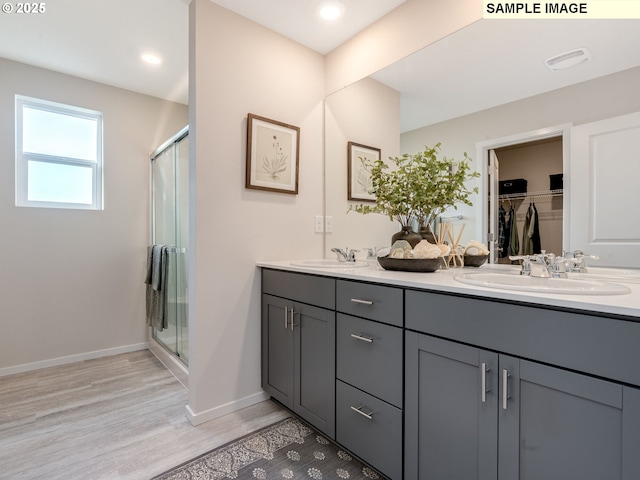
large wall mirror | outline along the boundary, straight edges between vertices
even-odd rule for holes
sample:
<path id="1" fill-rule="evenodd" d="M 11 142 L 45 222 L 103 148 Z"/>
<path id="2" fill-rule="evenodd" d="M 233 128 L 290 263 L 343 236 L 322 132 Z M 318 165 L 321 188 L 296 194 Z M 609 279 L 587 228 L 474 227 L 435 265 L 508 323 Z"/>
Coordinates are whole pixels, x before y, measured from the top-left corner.
<path id="1" fill-rule="evenodd" d="M 359 202 L 348 199 L 348 143 L 353 142 L 380 150 L 382 158 L 416 152 L 441 141 L 443 155 L 460 160 L 467 151 L 481 177 L 475 181 L 480 193 L 472 199 L 474 205 L 446 213 L 452 220 L 465 225 L 462 243 L 475 239 L 487 242 L 490 209 L 499 207 L 489 205 L 488 152 L 495 148 L 505 161 L 504 175 L 529 176 L 528 192 L 540 194 L 536 198 L 552 231 L 563 230 L 568 220 L 561 196 L 542 195 L 551 191 L 550 175 L 564 174 L 565 188 L 570 181 L 567 160 L 570 127 L 640 110 L 637 85 L 640 80 L 640 20 L 480 20 L 392 65 L 327 97 L 325 107 L 326 215 L 332 217 L 332 231 L 326 233 L 326 257 L 332 257 L 331 247 L 366 248 L 388 246 L 392 235 L 400 226 L 378 214 L 361 215 L 348 210 Z M 587 48 L 582 61 L 572 68 L 550 71 L 544 60 L 578 49 Z M 562 236 L 549 233 L 547 237 L 555 250 L 564 246 Z M 527 206 L 530 198 L 511 200 L 511 206 Z M 534 163 L 549 163 L 548 171 L 530 167 Z M 519 161 L 527 164 L 521 175 L 516 167 Z M 547 162 L 547 155 L 555 155 L 555 160 Z"/>

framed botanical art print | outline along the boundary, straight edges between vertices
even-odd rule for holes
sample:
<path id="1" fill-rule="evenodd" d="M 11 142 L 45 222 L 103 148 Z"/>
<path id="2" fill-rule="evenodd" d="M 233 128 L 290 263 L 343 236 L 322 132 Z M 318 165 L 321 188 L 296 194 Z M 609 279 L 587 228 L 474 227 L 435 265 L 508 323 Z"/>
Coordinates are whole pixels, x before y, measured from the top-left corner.
<path id="1" fill-rule="evenodd" d="M 294 194 L 298 194 L 299 127 L 294 126 L 249 113 L 247 121 L 246 188 Z"/>
<path id="2" fill-rule="evenodd" d="M 372 163 L 380 159 L 381 151 L 379 148 L 371 147 L 353 142 L 348 142 L 348 200 L 361 201 L 369 201 L 374 202 L 376 198 L 374 193 L 370 192 L 372 188 L 371 175 L 366 163 Z"/>

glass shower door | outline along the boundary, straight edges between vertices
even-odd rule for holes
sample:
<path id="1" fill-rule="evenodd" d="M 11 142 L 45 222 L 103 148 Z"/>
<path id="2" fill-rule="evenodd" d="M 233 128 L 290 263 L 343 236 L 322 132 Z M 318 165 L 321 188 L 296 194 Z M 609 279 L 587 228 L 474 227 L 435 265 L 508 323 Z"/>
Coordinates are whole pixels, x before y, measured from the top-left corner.
<path id="1" fill-rule="evenodd" d="M 154 338 L 186 364 L 188 363 L 188 329 L 187 308 L 188 304 L 187 273 L 188 221 L 188 184 L 189 154 L 188 131 L 184 129 L 152 158 L 152 243 L 168 247 L 167 251 L 168 267 L 166 329 L 153 329 Z"/>

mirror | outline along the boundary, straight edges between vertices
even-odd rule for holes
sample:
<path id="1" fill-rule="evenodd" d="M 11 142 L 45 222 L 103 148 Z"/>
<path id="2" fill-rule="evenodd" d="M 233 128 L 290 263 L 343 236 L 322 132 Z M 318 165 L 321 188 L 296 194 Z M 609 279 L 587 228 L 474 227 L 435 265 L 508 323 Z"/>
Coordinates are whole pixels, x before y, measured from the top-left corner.
<path id="1" fill-rule="evenodd" d="M 466 227 L 461 243 L 474 239 L 486 241 L 485 228 L 487 221 L 487 184 L 485 158 L 478 158 L 478 144 L 495 139 L 504 140 L 524 133 L 538 132 L 542 135 L 551 128 L 573 123 L 578 124 L 640 110 L 637 94 L 629 85 L 637 84 L 640 73 L 640 20 L 480 20 L 400 61 L 327 97 L 325 105 L 325 121 L 326 215 L 332 218 L 332 232 L 326 232 L 326 257 L 332 258 L 331 247 L 354 248 L 389 246 L 391 235 L 400 227 L 381 215 L 348 212 L 350 206 L 359 203 L 347 200 L 347 142 L 353 142 L 380 149 L 382 159 L 407 153 L 413 153 L 441 141 L 443 155 L 460 161 L 466 151 L 473 160 L 473 167 L 484 176 L 476 181 L 481 193 L 472 199 L 474 205 L 449 212 L 451 216 L 462 215 Z M 550 72 L 543 60 L 578 47 L 588 47 L 592 60 L 571 69 Z M 609 95 L 620 94 L 620 88 L 629 88 L 630 104 L 622 105 L 619 100 L 608 101 Z"/>

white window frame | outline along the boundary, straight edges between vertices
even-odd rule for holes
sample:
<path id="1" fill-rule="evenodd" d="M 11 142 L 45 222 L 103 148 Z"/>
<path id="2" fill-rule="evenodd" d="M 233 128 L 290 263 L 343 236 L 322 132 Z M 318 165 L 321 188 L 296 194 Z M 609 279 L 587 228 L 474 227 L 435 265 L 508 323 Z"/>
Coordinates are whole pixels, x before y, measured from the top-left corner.
<path id="1" fill-rule="evenodd" d="M 59 103 L 24 96 L 16 95 L 16 145 L 16 171 L 15 196 L 16 206 L 53 208 L 103 210 L 103 117 L 101 112 Z M 96 161 L 50 155 L 22 152 L 23 140 L 23 110 L 25 106 L 53 113 L 95 120 L 97 132 L 96 153 Z M 29 160 L 62 165 L 91 167 L 92 173 L 92 204 L 85 204 L 66 202 L 40 201 L 28 200 L 28 164 Z"/>

